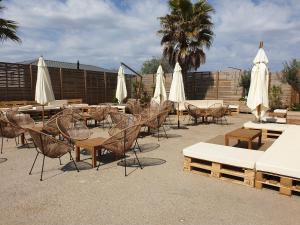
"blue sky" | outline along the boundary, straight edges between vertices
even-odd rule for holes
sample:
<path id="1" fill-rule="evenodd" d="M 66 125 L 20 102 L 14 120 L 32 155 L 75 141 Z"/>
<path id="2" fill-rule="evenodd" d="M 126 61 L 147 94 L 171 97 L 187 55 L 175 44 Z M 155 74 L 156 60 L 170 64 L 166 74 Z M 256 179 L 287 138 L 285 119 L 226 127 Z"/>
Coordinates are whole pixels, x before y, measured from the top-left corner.
<path id="1" fill-rule="evenodd" d="M 1 43 L 0 61 L 15 62 L 35 58 L 41 55 L 48 59 L 71 62 L 75 62 L 79 59 L 81 63 L 96 65 L 108 68 L 118 68 L 121 61 L 139 70 L 143 62 L 153 56 L 160 56 L 162 51 L 160 44 L 160 36 L 156 33 L 159 28 L 159 21 L 157 17 L 164 15 L 169 11 L 166 0 L 39 0 L 4 0 L 3 4 L 8 8 L 0 16 L 17 21 L 20 26 L 19 35 L 23 41 L 21 45 L 11 42 Z M 293 58 L 300 58 L 300 0 L 210 0 L 216 11 L 213 17 L 215 37 L 212 48 L 206 51 L 207 59 L 206 64 L 201 66 L 200 70 L 222 70 L 231 67 L 246 69 L 251 67 L 251 63 L 257 51 L 259 41 L 265 41 L 265 50 L 269 58 L 271 71 L 277 71 L 282 69 L 282 63 Z"/>

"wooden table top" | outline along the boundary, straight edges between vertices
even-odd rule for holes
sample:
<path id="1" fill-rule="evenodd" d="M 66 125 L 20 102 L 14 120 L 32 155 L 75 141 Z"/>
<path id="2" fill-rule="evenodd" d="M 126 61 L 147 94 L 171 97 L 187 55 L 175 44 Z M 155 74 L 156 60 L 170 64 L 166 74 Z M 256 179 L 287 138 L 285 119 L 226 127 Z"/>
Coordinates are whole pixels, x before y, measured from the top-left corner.
<path id="1" fill-rule="evenodd" d="M 101 146 L 104 140 L 106 140 L 105 138 L 99 137 L 97 138 L 93 138 L 80 141 L 76 141 L 75 144 L 75 146 L 79 147 L 92 148 Z"/>
<path id="2" fill-rule="evenodd" d="M 242 128 L 238 128 L 238 129 L 232 131 L 226 134 L 226 137 L 230 137 L 243 138 L 250 139 L 258 136 L 262 134 L 261 130 L 247 129 Z"/>

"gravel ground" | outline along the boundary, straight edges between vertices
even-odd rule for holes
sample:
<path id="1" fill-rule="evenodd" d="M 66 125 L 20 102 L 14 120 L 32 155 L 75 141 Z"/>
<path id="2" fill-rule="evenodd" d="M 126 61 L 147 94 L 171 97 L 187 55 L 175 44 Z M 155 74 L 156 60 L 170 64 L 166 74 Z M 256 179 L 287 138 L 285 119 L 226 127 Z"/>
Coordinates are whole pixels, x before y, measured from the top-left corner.
<path id="1" fill-rule="evenodd" d="M 202 224 L 221 225 L 293 225 L 300 224 L 300 197 L 296 196 L 288 197 L 280 195 L 275 191 L 266 189 L 260 190 L 197 175 L 183 171 L 183 163 L 182 148 L 198 142 L 211 140 L 237 127 L 241 127 L 244 122 L 252 118 L 251 115 L 241 115 L 228 118 L 230 125 L 206 125 L 188 126 L 184 129 L 179 130 L 167 127 L 168 139 L 162 138 L 158 143 L 157 138 L 150 136 L 138 140 L 144 152 L 138 154 L 142 162 L 148 164 L 143 170 L 135 168 L 129 168 L 130 175 L 124 178 L 124 168 L 117 165 L 118 161 L 109 162 L 101 166 L 99 170 L 89 168 L 91 161 L 88 155 L 82 155 L 84 162 L 78 164 L 82 168 L 88 168 L 79 172 L 72 170 L 68 155 L 62 160 L 65 165 L 60 166 L 58 160 L 46 158 L 45 165 L 44 181 L 40 182 L 39 178 L 42 158 L 38 159 L 32 175 L 27 175 L 31 166 L 36 153 L 34 148 L 16 148 L 14 140 L 4 141 L 4 152 L 0 157 L 8 160 L 0 162 L 0 224 L 6 225 L 15 224 L 48 225 L 64 224 L 141 225 L 186 224 L 197 225 Z M 93 136 L 107 136 L 107 129 L 99 128 L 93 128 Z M 132 158 L 132 154 L 127 154 Z"/>

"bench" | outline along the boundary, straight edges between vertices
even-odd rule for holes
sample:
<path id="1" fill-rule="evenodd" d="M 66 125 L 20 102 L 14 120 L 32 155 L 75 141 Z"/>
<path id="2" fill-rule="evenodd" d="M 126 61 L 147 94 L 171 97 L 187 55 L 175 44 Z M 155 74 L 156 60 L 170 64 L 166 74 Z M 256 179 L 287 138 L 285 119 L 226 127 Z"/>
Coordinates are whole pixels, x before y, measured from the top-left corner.
<path id="1" fill-rule="evenodd" d="M 295 192 L 300 193 L 300 149 L 299 142 L 300 126 L 294 125 L 290 125 L 265 153 L 257 160 L 256 165 L 256 170 L 257 170 L 255 186 L 256 188 L 269 187 L 277 188 L 277 189 L 281 194 L 290 195 Z"/>
<path id="2" fill-rule="evenodd" d="M 247 129 L 255 129 L 262 130 L 262 139 L 266 140 L 272 138 L 278 138 L 282 133 L 284 131 L 289 127 L 292 126 L 287 124 L 268 123 L 257 123 L 250 121 L 245 123 L 244 123 L 243 127 Z"/>
<path id="3" fill-rule="evenodd" d="M 188 147 L 183 150 L 184 160 L 184 170 L 192 172 L 229 181 L 240 184 L 246 185 L 252 187 L 254 186 L 255 172 L 255 163 L 258 159 L 264 152 L 259 151 L 255 151 L 246 149 L 201 142 L 194 145 Z"/>

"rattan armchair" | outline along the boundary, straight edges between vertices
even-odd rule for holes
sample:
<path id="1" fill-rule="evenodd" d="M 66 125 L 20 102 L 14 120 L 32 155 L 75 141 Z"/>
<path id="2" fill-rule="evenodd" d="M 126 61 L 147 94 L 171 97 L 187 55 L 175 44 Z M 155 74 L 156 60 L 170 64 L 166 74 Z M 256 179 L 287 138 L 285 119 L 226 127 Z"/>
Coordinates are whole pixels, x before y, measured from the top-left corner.
<path id="1" fill-rule="evenodd" d="M 216 115 L 217 114 L 221 111 L 223 106 L 222 105 L 221 103 L 216 103 L 208 107 L 208 109 L 206 111 L 206 120 L 208 123 L 208 118 L 211 118 L 214 123 L 215 121 L 215 119 L 214 119 Z"/>
<path id="2" fill-rule="evenodd" d="M 107 117 L 109 114 L 111 107 L 106 105 L 102 105 L 104 106 L 94 107 L 96 108 L 90 108 L 89 113 L 89 114 L 94 121 L 95 119 L 95 126 L 97 126 L 97 122 L 102 122 L 103 126 L 104 129 L 105 119 L 106 121 Z"/>
<path id="3" fill-rule="evenodd" d="M 44 168 L 45 157 L 53 158 L 57 158 L 60 160 L 61 157 L 69 152 L 70 158 L 73 162 L 76 168 L 77 172 L 79 172 L 79 170 L 72 156 L 71 152 L 73 148 L 71 145 L 67 144 L 66 143 L 56 139 L 50 135 L 47 134 L 33 129 L 28 129 L 29 134 L 32 138 L 36 148 L 37 154 L 34 160 L 33 164 L 29 173 L 30 176 L 31 174 L 36 161 L 39 154 L 43 154 L 42 168 L 41 170 L 40 181 L 42 181 Z"/>
<path id="4" fill-rule="evenodd" d="M 127 152 L 131 150 L 133 145 L 139 134 L 141 127 L 140 123 L 132 126 L 130 126 L 114 134 L 105 140 L 104 140 L 102 144 L 102 148 L 113 153 L 116 157 L 123 157 L 124 163 L 125 172 L 125 176 L 127 176 L 127 172 L 126 153 Z M 133 151 L 137 160 L 139 166 L 142 170 L 142 167 L 135 151 Z M 98 171 L 99 169 L 100 163 L 99 162 L 97 169 Z"/>
<path id="5" fill-rule="evenodd" d="M 185 101 L 184 105 L 187 111 L 189 116 L 190 116 L 189 121 L 191 117 L 194 119 L 196 125 L 197 123 L 198 118 L 202 118 L 202 122 L 204 122 L 206 115 L 207 114 L 206 109 L 202 109 L 198 107 L 193 105 L 186 102 Z"/>
<path id="6" fill-rule="evenodd" d="M 142 117 L 142 123 L 143 125 L 148 127 L 148 128 L 157 130 L 158 140 L 159 142 L 160 135 L 159 131 L 160 127 L 162 127 L 164 131 L 166 139 L 167 138 L 168 138 L 164 125 L 164 123 L 168 115 L 169 111 L 167 110 L 160 112 L 156 114 L 150 116 L 147 120 L 143 120 L 144 118 Z"/>
<path id="7" fill-rule="evenodd" d="M 139 114 L 143 111 L 143 107 L 141 105 L 139 100 L 130 99 L 132 100 L 128 100 L 126 104 L 126 106 L 131 114 Z"/>
<path id="8" fill-rule="evenodd" d="M 1 146 L 1 155 L 3 152 L 4 138 L 11 139 L 15 139 L 16 144 L 17 146 L 17 143 L 16 138 L 17 138 L 25 132 L 24 130 L 19 128 L 15 125 L 4 118 L 0 118 L 0 128 Z"/>
<path id="9" fill-rule="evenodd" d="M 85 122 L 76 118 L 71 114 L 69 115 L 65 115 L 59 116 L 56 118 L 56 122 L 57 128 L 58 128 L 60 133 L 69 143 L 74 144 L 76 140 L 77 141 L 88 139 L 91 135 L 91 133 L 87 126 L 86 126 Z"/>
<path id="10" fill-rule="evenodd" d="M 221 122 L 222 125 L 224 120 L 225 124 L 228 124 L 226 116 L 226 114 L 228 110 L 228 106 L 223 106 L 215 108 L 211 111 L 212 120 L 216 123 Z"/>

